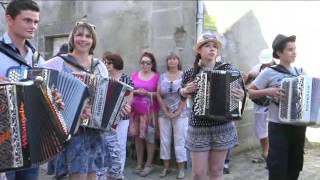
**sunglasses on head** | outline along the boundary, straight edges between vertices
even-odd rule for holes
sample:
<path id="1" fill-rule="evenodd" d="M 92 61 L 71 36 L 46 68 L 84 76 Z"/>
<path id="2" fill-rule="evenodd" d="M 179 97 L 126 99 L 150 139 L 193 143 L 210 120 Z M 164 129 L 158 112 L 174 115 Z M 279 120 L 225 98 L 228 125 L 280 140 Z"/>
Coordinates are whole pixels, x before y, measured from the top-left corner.
<path id="1" fill-rule="evenodd" d="M 140 64 L 145 65 L 151 65 L 152 63 L 148 61 L 141 61 Z"/>
<path id="2" fill-rule="evenodd" d="M 217 40 L 217 38 L 215 34 L 211 33 L 204 33 L 202 36 L 203 39 L 206 40 Z"/>
<path id="3" fill-rule="evenodd" d="M 96 28 L 96 26 L 92 24 L 85 22 L 81 21 L 77 21 L 79 22 L 76 22 L 76 26 L 83 25 L 87 25 L 90 26 L 94 31 Z"/>

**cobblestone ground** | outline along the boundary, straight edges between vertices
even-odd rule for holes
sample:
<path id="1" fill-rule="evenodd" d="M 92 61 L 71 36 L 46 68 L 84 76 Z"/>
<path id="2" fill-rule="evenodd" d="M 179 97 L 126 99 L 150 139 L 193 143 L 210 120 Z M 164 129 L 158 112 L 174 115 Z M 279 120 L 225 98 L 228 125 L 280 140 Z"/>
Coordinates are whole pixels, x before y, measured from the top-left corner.
<path id="1" fill-rule="evenodd" d="M 239 154 L 233 155 L 230 166 L 231 166 L 231 174 L 225 175 L 225 180 L 268 180 L 267 176 L 268 172 L 265 168 L 265 164 L 254 164 L 250 161 L 261 153 L 257 150 L 249 150 L 251 151 L 244 152 Z M 320 145 L 316 146 L 307 146 L 305 153 L 305 159 L 304 168 L 300 176 L 299 180 L 320 180 Z M 161 166 L 156 166 L 153 172 L 147 177 L 143 178 L 133 173 L 134 166 L 135 166 L 133 162 L 129 162 L 127 165 L 125 170 L 126 174 L 126 180 L 172 180 L 176 179 L 176 171 L 172 170 L 167 177 L 163 178 L 159 178 L 159 174 L 161 170 Z M 41 171 L 41 180 L 51 180 L 53 176 L 47 176 L 46 173 L 45 166 L 42 166 Z M 189 168 L 186 172 L 186 180 L 191 179 L 191 172 Z"/>

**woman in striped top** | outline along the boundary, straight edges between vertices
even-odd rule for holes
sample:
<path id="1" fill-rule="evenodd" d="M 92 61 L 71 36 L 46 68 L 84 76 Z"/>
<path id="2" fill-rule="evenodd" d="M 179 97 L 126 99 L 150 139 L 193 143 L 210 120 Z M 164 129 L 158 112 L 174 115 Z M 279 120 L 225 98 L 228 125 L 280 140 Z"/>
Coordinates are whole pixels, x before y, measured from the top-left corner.
<path id="1" fill-rule="evenodd" d="M 131 92 L 127 99 L 127 102 L 122 109 L 121 116 L 121 120 L 120 120 L 116 130 L 119 144 L 120 146 L 120 154 L 121 170 L 121 174 L 123 174 L 126 157 L 126 151 L 127 135 L 129 124 L 129 115 L 131 111 L 131 109 L 132 93 Z M 133 86 L 133 82 L 129 76 L 122 72 L 124 64 L 121 56 L 118 54 L 107 52 L 105 52 L 103 56 L 103 62 L 106 64 L 110 77 L 114 79 L 125 83 L 131 86 Z"/>
<path id="2" fill-rule="evenodd" d="M 191 151 L 192 167 L 192 180 L 199 180 L 208 179 L 208 175 L 210 180 L 219 180 L 223 179 L 223 170 L 225 158 L 226 158 L 227 150 L 231 148 L 238 143 L 237 132 L 234 123 L 231 121 L 222 122 L 217 120 L 211 120 L 206 118 L 200 119 L 196 116 L 193 110 L 190 117 L 186 140 L 186 148 Z M 222 45 L 218 34 L 210 33 L 203 33 L 198 39 L 194 49 L 197 54 L 194 64 L 194 67 L 186 70 L 182 77 L 182 88 L 180 89 L 180 93 L 183 99 L 184 99 L 191 95 L 193 100 L 195 97 L 195 93 L 199 87 L 194 81 L 197 74 L 202 71 L 210 71 L 222 66 L 222 62 L 218 60 L 219 55 Z M 240 88 L 233 88 L 231 91 L 234 96 L 240 99 L 244 98 L 244 91 Z M 233 69 L 230 64 L 225 64 L 223 70 Z"/>

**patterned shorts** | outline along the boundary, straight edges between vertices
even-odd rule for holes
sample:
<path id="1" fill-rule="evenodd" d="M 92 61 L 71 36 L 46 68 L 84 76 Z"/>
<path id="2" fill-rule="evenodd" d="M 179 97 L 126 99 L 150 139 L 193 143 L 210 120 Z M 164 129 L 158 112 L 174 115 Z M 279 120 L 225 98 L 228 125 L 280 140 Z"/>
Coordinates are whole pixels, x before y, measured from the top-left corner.
<path id="1" fill-rule="evenodd" d="M 187 133 L 186 142 L 186 148 L 191 151 L 202 152 L 202 151 L 217 150 L 226 150 L 231 148 L 237 144 L 238 144 L 238 140 L 236 128 L 233 122 L 228 123 L 224 124 L 210 127 L 194 127 L 189 125 Z"/>

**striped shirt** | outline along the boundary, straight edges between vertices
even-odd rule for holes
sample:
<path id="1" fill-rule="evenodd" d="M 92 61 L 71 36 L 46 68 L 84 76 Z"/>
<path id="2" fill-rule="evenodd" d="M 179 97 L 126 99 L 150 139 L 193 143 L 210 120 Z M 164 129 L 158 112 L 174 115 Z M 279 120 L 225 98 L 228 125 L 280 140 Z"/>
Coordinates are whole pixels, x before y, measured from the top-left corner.
<path id="1" fill-rule="evenodd" d="M 134 84 L 133 83 L 132 79 L 126 74 L 122 73 L 121 77 L 120 77 L 119 81 L 123 82 L 133 87 Z M 120 120 L 128 120 L 129 118 L 129 116 L 125 116 L 120 118 L 122 119 Z"/>

